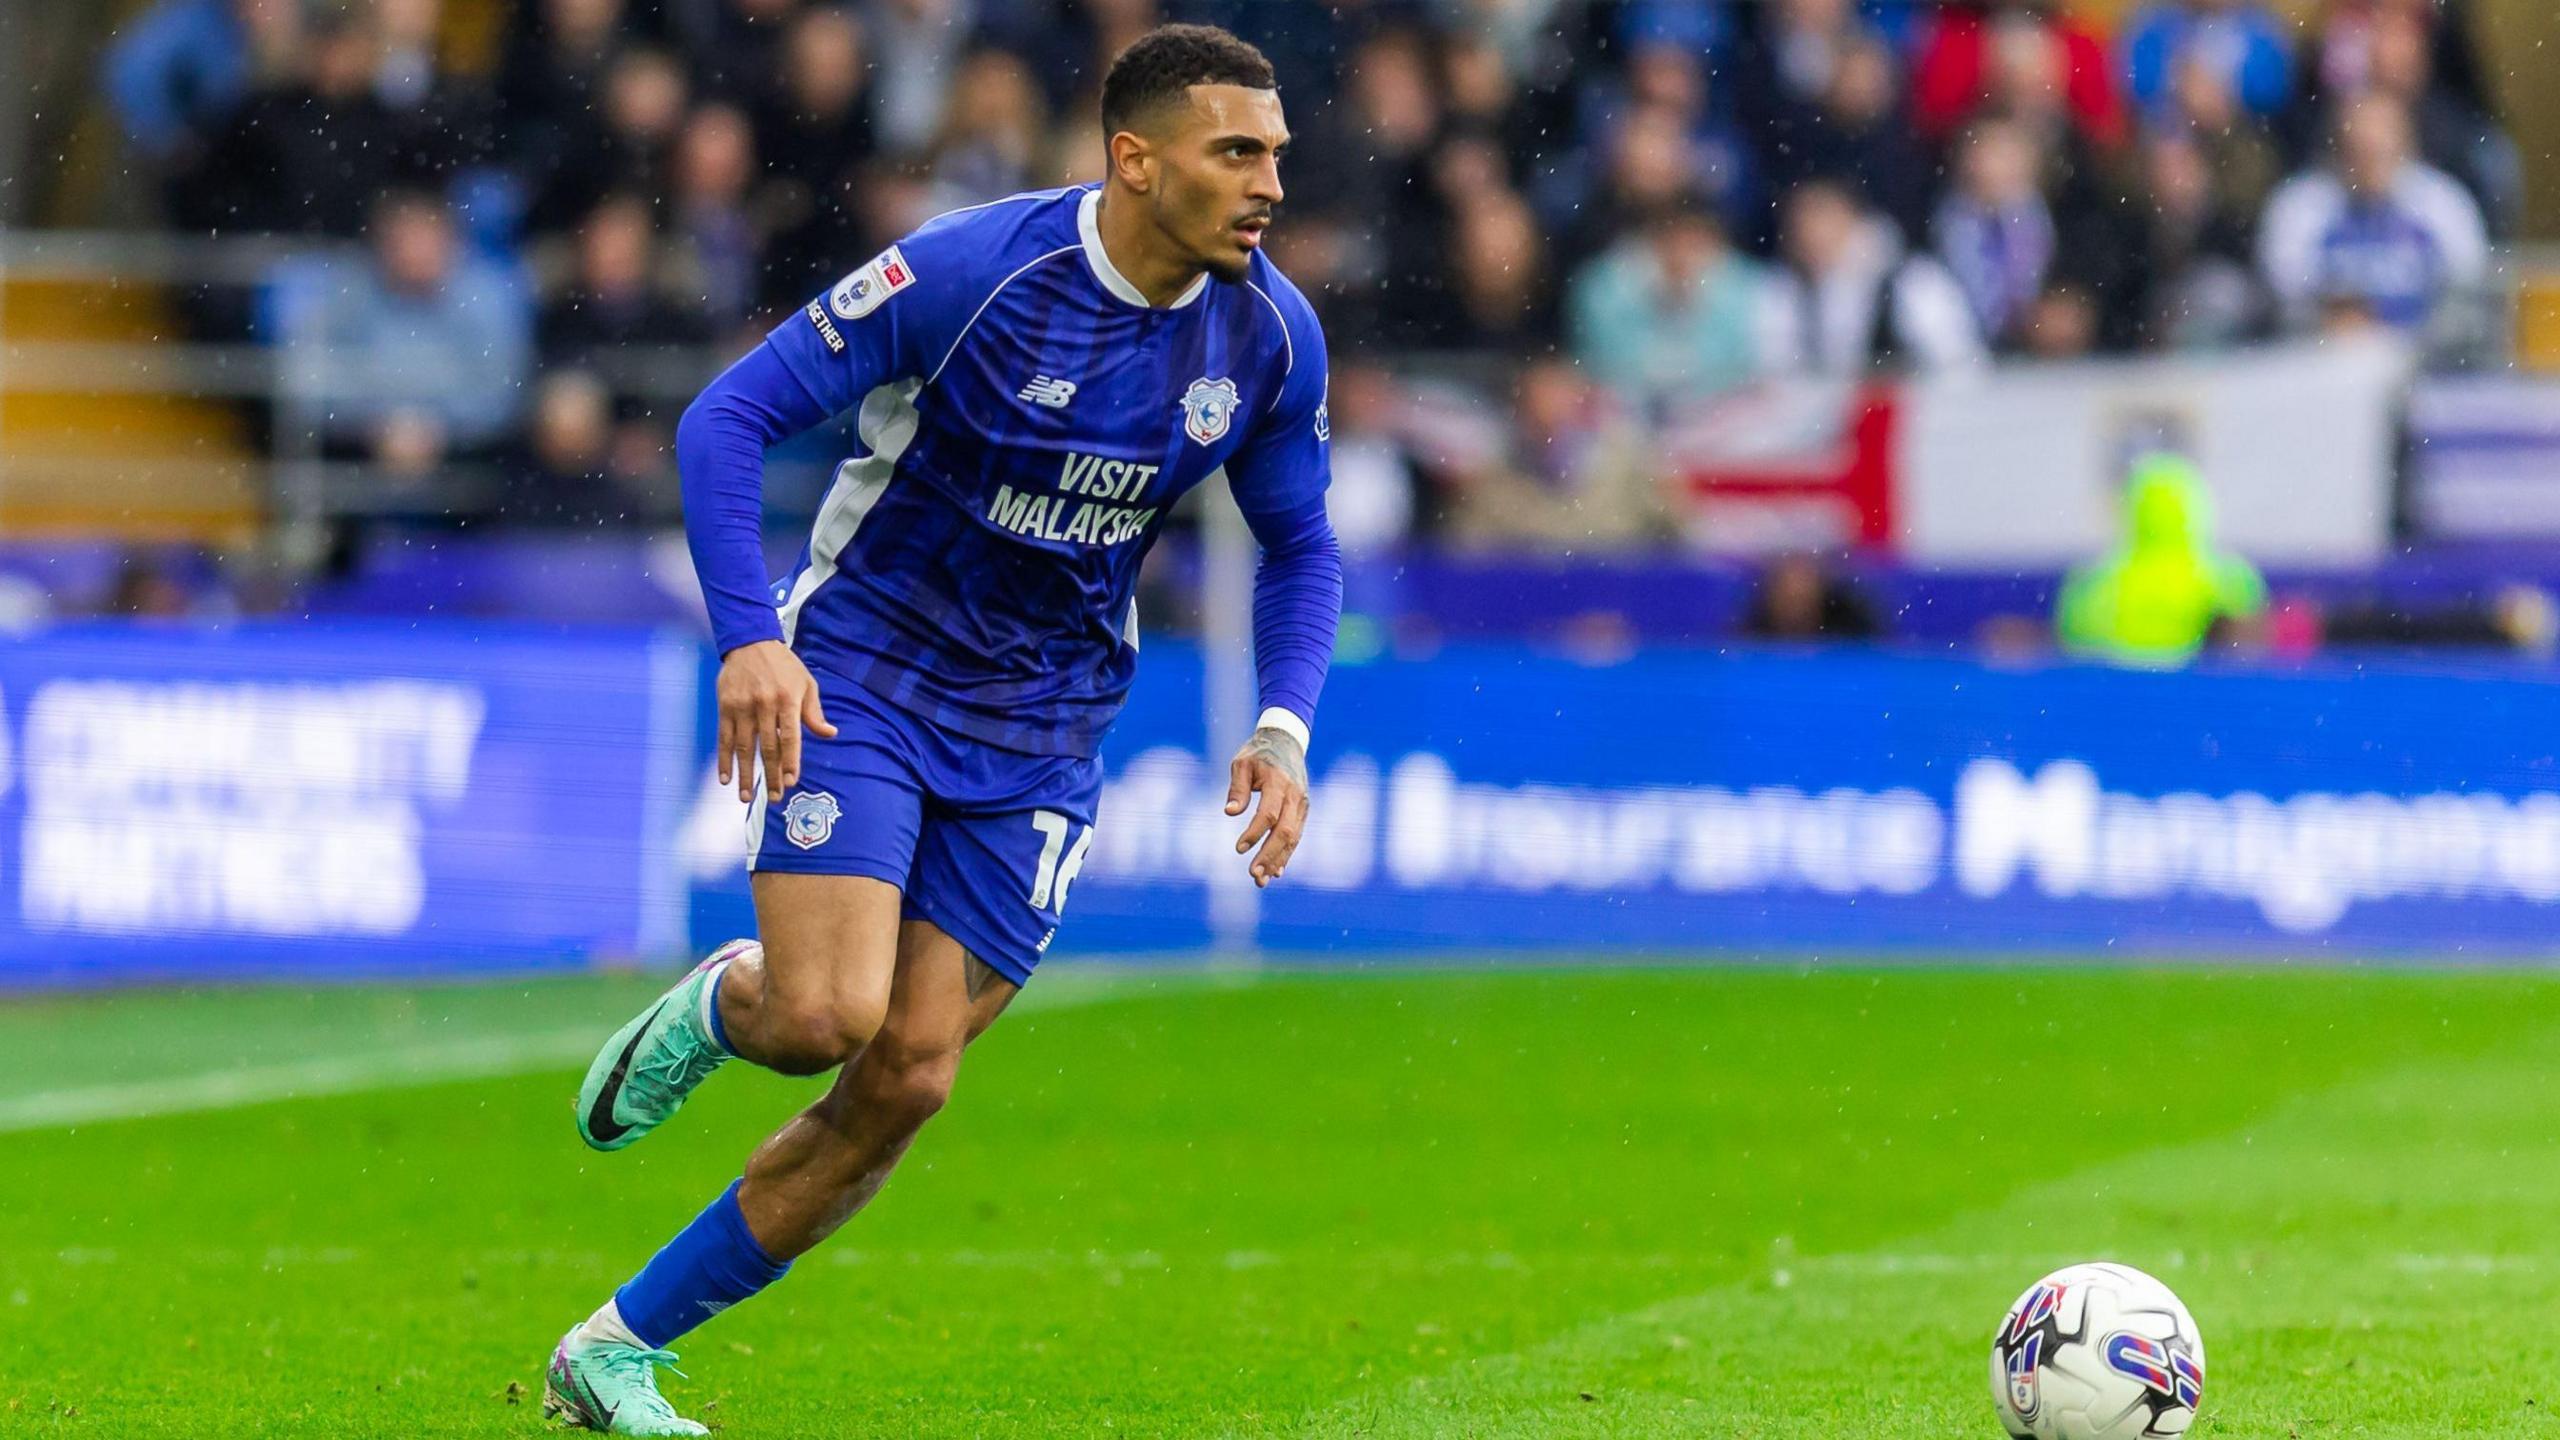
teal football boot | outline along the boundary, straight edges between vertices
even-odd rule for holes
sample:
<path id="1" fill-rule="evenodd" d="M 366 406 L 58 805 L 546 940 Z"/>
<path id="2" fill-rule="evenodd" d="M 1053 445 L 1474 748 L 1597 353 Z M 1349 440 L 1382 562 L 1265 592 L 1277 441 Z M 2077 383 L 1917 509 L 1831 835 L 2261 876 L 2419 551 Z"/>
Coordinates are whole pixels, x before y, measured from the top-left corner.
<path id="1" fill-rule="evenodd" d="M 542 1414 L 578 1428 L 625 1436 L 701 1436 L 710 1433 L 704 1425 L 679 1416 L 656 1388 L 654 1370 L 661 1365 L 671 1369 L 676 1358 L 671 1352 L 586 1337 L 583 1325 L 566 1336 L 556 1348 L 546 1372 Z"/>
<path id="2" fill-rule="evenodd" d="M 719 979 L 731 961 L 759 948 L 754 940 L 735 940 L 719 948 L 640 1015 L 613 1034 L 592 1062 L 577 1095 L 575 1117 L 580 1138 L 593 1149 L 610 1152 L 633 1144 L 672 1116 L 696 1086 L 731 1055 L 715 1039 L 710 1012 Z"/>

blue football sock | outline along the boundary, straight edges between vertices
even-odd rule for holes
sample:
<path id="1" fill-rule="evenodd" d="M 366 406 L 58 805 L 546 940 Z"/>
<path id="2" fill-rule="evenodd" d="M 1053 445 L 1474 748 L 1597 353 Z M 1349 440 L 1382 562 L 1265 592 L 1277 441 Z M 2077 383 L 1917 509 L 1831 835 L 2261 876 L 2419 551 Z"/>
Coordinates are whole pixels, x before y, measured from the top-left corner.
<path id="1" fill-rule="evenodd" d="M 662 1348 L 730 1306 L 753 1295 L 785 1274 L 791 1262 L 773 1260 L 751 1233 L 738 1203 L 743 1180 L 736 1182 L 651 1258 L 616 1294 L 615 1301 L 627 1327 L 649 1346 Z"/>
<path id="2" fill-rule="evenodd" d="M 722 963 L 706 989 L 706 1009 L 708 1013 L 708 1029 L 711 1039 L 723 1053 L 734 1056 L 736 1051 L 727 1034 L 720 999 L 720 990 L 734 961 Z"/>

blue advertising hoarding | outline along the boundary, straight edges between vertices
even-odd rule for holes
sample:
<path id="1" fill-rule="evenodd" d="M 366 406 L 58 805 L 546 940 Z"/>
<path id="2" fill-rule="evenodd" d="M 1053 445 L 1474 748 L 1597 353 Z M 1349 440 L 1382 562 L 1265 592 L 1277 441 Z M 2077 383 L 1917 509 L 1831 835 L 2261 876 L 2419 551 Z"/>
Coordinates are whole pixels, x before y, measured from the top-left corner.
<path id="1" fill-rule="evenodd" d="M 375 626 L 65 627 L 0 646 L 0 985 L 268 976 L 337 976 L 531 968 L 683 947 L 682 876 L 660 834 L 681 820 L 695 723 L 696 647 L 682 638 L 391 624 Z"/>
<path id="2" fill-rule="evenodd" d="M 1314 824 L 1283 885 L 1256 896 L 1244 882 L 1221 804 L 1230 738 L 1203 735 L 1199 652 L 1152 640 L 1134 701 L 1106 748 L 1110 776 L 1095 841 L 1050 961 L 1250 942 L 1274 951 L 1374 954 L 1536 947 L 1599 955 L 1670 949 L 1748 953 L 2401 955 L 2525 959 L 2560 950 L 2560 687 L 2540 670 L 2359 667 L 2155 674 L 1856 653 L 1655 652 L 1600 667 L 1493 646 L 1336 669 L 1318 727 Z M 0 648 L 0 985 L 518 969 L 625 956 L 667 960 L 747 927 L 742 807 L 710 779 L 708 656 L 691 640 L 637 632 L 449 625 L 64 628 Z"/>
<path id="3" fill-rule="evenodd" d="M 1379 952 L 1433 947 L 1966 953 L 2201 952 L 2527 955 L 2548 950 L 2560 918 L 2560 691 L 2546 671 L 2378 669 L 2345 662 L 2283 671 L 2158 674 L 2076 666 L 2020 668 L 1872 653 L 1650 653 L 1604 667 L 1487 646 L 1335 670 L 1319 722 L 1311 831 L 1284 884 L 1262 894 L 1247 939 L 1269 950 Z M 1202 744 L 1197 653 L 1158 646 L 1106 754 L 1111 767 L 1095 843 L 1054 954 L 1185 948 L 1211 939 L 1211 887 L 1240 883 L 1222 802 L 1230 737 Z M 703 941 L 744 922 L 734 878 L 709 883 Z"/>

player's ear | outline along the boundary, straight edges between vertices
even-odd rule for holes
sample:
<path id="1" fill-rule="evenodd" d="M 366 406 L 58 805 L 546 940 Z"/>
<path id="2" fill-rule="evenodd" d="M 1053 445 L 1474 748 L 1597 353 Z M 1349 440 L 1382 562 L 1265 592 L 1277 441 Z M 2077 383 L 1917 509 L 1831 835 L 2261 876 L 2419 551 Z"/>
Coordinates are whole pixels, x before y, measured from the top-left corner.
<path id="1" fill-rule="evenodd" d="M 1135 193 L 1148 193 L 1152 188 L 1156 165 L 1151 145 L 1146 139 L 1133 131 L 1123 130 L 1112 133 L 1109 142 L 1109 157 L 1112 174 L 1122 185 Z"/>

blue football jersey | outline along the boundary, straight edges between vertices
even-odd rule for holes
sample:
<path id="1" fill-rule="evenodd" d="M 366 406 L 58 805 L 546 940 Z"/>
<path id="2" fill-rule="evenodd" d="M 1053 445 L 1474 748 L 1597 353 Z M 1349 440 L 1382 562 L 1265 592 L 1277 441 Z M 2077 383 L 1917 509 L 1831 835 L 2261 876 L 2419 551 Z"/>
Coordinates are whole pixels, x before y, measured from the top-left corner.
<path id="1" fill-rule="evenodd" d="M 1257 252 L 1243 284 L 1203 278 L 1168 306 L 1154 307 L 1110 264 L 1097 231 L 1098 186 L 1025 194 L 931 220 L 775 328 L 768 341 L 800 383 L 830 412 L 857 411 L 862 452 L 839 465 L 801 562 L 773 591 L 785 638 L 821 677 L 844 677 L 963 735 L 1026 753 L 1090 756 L 1124 701 L 1139 649 L 1134 592 L 1140 565 L 1177 497 L 1222 472 L 1248 516 L 1281 514 L 1320 501 L 1328 479 L 1325 343 L 1306 299 Z"/>

